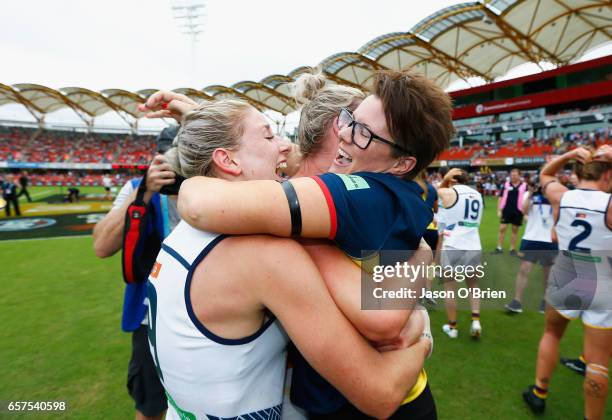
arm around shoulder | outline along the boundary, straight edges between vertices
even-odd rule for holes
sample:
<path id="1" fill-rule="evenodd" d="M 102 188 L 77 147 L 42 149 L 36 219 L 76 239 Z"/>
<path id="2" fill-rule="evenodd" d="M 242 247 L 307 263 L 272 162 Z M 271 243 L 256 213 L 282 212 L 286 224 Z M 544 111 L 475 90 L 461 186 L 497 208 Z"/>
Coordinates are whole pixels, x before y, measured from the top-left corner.
<path id="1" fill-rule="evenodd" d="M 258 273 L 253 289 L 259 294 L 262 304 L 276 315 L 300 351 L 313 367 L 342 392 L 349 400 L 363 411 L 375 417 L 388 417 L 395 411 L 415 383 L 422 368 L 429 349 L 428 344 L 422 341 L 406 349 L 384 353 L 380 353 L 370 346 L 343 315 L 332 300 L 315 265 L 302 247 L 293 241 L 285 239 L 261 238 L 256 246 L 259 251 L 252 261 L 242 261 L 254 264 L 254 272 Z M 288 272 L 286 262 L 292 261 L 291 272 Z M 253 247 L 252 241 L 246 246 Z"/>
<path id="2" fill-rule="evenodd" d="M 230 182 L 225 180 L 207 177 L 197 176 L 184 181 L 179 192 L 178 207 L 181 218 L 194 227 L 203 230 L 234 234 L 270 234 L 283 237 L 291 236 L 291 218 L 287 198 L 280 184 L 276 181 L 268 180 Z M 302 223 L 302 237 L 322 238 L 327 237 L 330 223 L 328 206 L 324 196 L 315 181 L 309 178 L 299 178 L 290 181 L 296 191 L 301 209 Z"/>

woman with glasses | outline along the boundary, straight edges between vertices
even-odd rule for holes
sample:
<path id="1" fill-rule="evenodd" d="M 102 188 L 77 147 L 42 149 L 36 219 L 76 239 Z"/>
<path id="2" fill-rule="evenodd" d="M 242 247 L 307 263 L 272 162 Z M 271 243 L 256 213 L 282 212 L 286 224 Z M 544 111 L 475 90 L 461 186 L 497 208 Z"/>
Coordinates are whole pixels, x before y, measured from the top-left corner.
<path id="1" fill-rule="evenodd" d="M 441 89 L 425 78 L 404 72 L 380 72 L 375 76 L 374 93 L 366 98 L 352 113 L 347 109 L 340 110 L 334 129 L 338 132 L 339 146 L 330 168 L 332 172 L 309 178 L 295 178 L 281 186 L 274 182 L 258 181 L 231 184 L 217 179 L 194 176 L 183 185 L 179 199 L 183 218 L 194 227 L 221 232 L 243 234 L 267 233 L 279 236 L 295 236 L 332 239 L 345 254 L 356 260 L 387 250 L 416 250 L 423 234 L 432 219 L 431 211 L 422 200 L 420 187 L 409 180 L 430 163 L 446 147 L 453 133 L 450 98 Z M 362 317 L 354 293 L 334 293 L 334 285 L 330 289 L 340 308 L 350 319 Z M 406 402 L 414 401 L 425 389 L 427 381 L 423 377 L 418 388 L 407 396 Z M 338 418 L 344 416 L 354 417 L 357 413 L 348 410 L 337 413 L 319 413 Z M 416 418 L 433 418 L 435 409 Z M 410 315 L 410 307 L 404 319 Z M 404 417 L 399 411 L 397 417 Z"/>
<path id="2" fill-rule="evenodd" d="M 302 161 L 296 177 L 324 174 L 338 154 L 338 117 L 342 110 L 353 112 L 366 96 L 360 91 L 350 87 L 328 84 L 323 75 L 301 75 L 295 83 L 295 95 L 297 102 L 303 105 L 297 132 L 297 139 L 302 155 Z M 361 272 L 359 267 L 331 242 L 325 241 L 301 240 L 302 244 L 313 258 L 334 298 L 347 316 L 360 332 L 370 340 L 387 343 L 396 338 L 402 327 L 416 321 L 414 317 L 410 317 L 412 302 L 405 302 L 405 307 L 393 310 L 361 311 Z M 294 348 L 290 348 L 290 358 L 293 363 L 291 394 L 292 402 L 306 411 L 310 418 L 358 418 L 363 415 L 315 371 Z M 435 405 L 426 383 L 426 376 L 423 370 L 416 383 L 408 393 L 401 408 L 393 417 L 422 418 L 426 413 L 435 414 Z M 412 258 L 411 263 L 420 264 Z M 414 284 L 413 289 L 421 286 Z M 424 309 L 418 312 L 426 313 Z"/>

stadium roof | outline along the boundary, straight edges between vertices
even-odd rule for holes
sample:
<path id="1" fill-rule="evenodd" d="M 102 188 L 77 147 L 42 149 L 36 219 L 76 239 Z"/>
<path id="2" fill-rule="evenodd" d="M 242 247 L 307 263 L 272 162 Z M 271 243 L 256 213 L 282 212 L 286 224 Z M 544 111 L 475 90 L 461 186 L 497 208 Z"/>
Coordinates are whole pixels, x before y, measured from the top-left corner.
<path id="1" fill-rule="evenodd" d="M 445 8 L 427 17 L 406 32 L 389 33 L 375 38 L 354 52 L 337 53 L 322 60 L 317 67 L 333 82 L 358 87 L 366 86 L 375 70 L 411 68 L 432 78 L 445 88 L 455 81 L 476 77 L 489 81 L 504 75 L 519 64 L 548 62 L 556 66 L 565 65 L 578 59 L 587 51 L 612 39 L 612 12 L 609 0 L 482 0 L 477 2 L 462 3 Z M 69 106 L 86 121 L 110 111 L 115 111 L 125 119 L 128 115 L 136 120 L 141 117 L 136 108 L 137 103 L 144 101 L 156 89 L 149 89 L 133 92 L 117 89 L 108 89 L 98 92 L 76 87 L 68 87 L 57 90 L 34 84 L 18 84 L 11 86 L 0 84 L 0 106 L 9 103 L 21 103 L 39 120 L 44 114 Z M 296 110 L 296 104 L 291 96 L 290 84 L 300 74 L 313 71 L 312 67 L 302 66 L 285 75 L 275 74 L 258 81 L 242 81 L 231 86 L 212 85 L 202 89 L 182 88 L 174 90 L 198 100 L 232 97 L 244 99 L 261 110 L 272 110 L 285 115 Z"/>

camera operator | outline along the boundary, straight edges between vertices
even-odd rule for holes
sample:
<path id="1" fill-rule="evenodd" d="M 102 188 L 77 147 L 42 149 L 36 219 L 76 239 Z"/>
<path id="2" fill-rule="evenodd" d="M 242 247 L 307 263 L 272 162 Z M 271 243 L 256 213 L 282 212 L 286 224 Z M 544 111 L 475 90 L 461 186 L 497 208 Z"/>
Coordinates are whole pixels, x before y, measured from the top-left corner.
<path id="1" fill-rule="evenodd" d="M 148 322 L 146 296 L 146 278 L 142 282 L 126 284 L 124 299 L 122 322 L 123 331 L 132 333 L 132 354 L 128 369 L 127 387 L 131 396 L 135 400 L 136 420 L 155 419 L 162 419 L 167 408 L 167 402 L 164 390 L 161 384 L 149 349 L 147 328 Z M 166 193 L 177 194 L 178 186 L 175 174 L 163 155 L 170 147 L 179 127 L 174 125 L 163 130 L 157 138 L 158 153 L 148 168 L 146 179 L 146 192 L 143 199 L 147 206 L 152 206 L 154 211 L 147 213 L 152 218 L 149 225 L 157 231 L 157 235 L 162 241 L 180 220 L 176 206 L 176 199 L 160 193 L 165 186 Z M 136 197 L 141 178 L 136 178 L 127 182 L 117 196 L 109 213 L 95 226 L 93 234 L 95 255 L 101 258 L 110 257 L 122 248 L 123 234 L 127 209 Z"/>

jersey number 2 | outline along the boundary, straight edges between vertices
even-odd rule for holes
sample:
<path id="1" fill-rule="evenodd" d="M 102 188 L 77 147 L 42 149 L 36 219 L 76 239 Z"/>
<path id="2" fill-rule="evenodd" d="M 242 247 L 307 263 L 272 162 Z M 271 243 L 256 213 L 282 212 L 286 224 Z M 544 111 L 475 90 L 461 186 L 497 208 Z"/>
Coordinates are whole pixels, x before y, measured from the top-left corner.
<path id="1" fill-rule="evenodd" d="M 583 241 L 589 237 L 592 231 L 592 226 L 587 222 L 583 220 L 574 220 L 571 224 L 571 226 L 576 227 L 582 227 L 585 229 L 572 239 L 569 244 L 569 251 L 579 251 L 588 252 L 591 250 L 587 248 L 578 247 L 578 244 Z"/>

